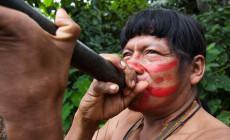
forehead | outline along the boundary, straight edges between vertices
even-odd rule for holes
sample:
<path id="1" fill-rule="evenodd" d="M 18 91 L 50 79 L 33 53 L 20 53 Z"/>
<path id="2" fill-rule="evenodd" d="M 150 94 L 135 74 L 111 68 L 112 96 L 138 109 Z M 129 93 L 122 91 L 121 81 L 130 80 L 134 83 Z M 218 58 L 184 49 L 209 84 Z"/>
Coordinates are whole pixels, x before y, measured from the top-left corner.
<path id="1" fill-rule="evenodd" d="M 141 35 L 143 36 L 137 36 L 129 40 L 126 45 L 124 49 L 124 50 L 128 49 L 129 50 L 136 50 L 143 49 L 147 47 L 152 47 L 150 48 L 156 49 L 162 51 L 167 51 L 168 53 L 169 49 L 169 44 L 167 39 L 165 38 L 159 38 L 155 36 L 145 35 Z"/>

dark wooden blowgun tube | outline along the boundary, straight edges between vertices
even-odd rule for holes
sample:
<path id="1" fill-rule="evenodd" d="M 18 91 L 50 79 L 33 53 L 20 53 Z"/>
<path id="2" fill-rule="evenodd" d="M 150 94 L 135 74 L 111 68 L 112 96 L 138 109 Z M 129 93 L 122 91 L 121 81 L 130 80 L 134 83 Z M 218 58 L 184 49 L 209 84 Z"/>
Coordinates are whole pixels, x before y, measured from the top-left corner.
<path id="1" fill-rule="evenodd" d="M 87 74 L 97 79 L 98 80 L 106 82 L 111 82 L 115 83 L 119 85 L 120 89 L 124 88 L 125 84 L 125 80 L 123 72 L 117 69 L 109 62 L 96 53 L 81 42 L 77 39 L 76 43 L 72 58 L 71 65 L 82 71 Z M 55 35 L 57 28 L 55 24 L 41 14 L 35 10 L 29 5 L 27 4 L 22 0 L 0 0 L 0 5 L 17 10 L 18 10 L 26 14 L 36 21 L 42 28 L 48 32 L 53 35 Z"/>

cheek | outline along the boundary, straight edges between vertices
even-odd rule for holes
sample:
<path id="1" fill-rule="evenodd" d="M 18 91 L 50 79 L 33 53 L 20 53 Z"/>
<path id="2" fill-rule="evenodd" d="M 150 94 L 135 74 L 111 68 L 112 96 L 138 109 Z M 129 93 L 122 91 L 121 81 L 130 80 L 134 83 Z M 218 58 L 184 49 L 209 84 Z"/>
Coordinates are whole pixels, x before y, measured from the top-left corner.
<path id="1" fill-rule="evenodd" d="M 170 74 L 166 76 L 166 79 L 169 83 L 172 79 L 172 74 L 171 76 Z"/>
<path id="2" fill-rule="evenodd" d="M 167 63 L 155 65 L 153 64 L 147 65 L 143 68 L 150 74 L 150 77 L 152 77 L 153 83 L 155 85 L 161 85 L 163 83 L 173 82 L 173 76 L 172 76 L 174 72 L 171 69 L 175 68 L 177 65 L 177 61 L 172 61 Z"/>
<path id="3" fill-rule="evenodd" d="M 167 71 L 176 67 L 177 65 L 177 61 L 172 61 L 167 63 L 161 64 L 157 64 L 159 65 L 154 64 L 146 65 L 145 67 L 146 71 L 150 72 L 151 73 L 155 73 Z"/>
<path id="4" fill-rule="evenodd" d="M 156 77 L 155 79 L 154 77 L 154 82 L 155 84 L 159 84 L 163 82 L 164 80 L 164 78 L 162 77 Z"/>
<path id="5" fill-rule="evenodd" d="M 151 58 L 154 60 L 152 61 L 163 61 L 162 57 L 155 56 Z"/>
<path id="6" fill-rule="evenodd" d="M 177 66 L 177 61 L 171 61 L 171 62 L 158 65 L 148 65 L 143 68 L 147 71 L 148 71 L 149 74 L 152 75 L 153 85 L 155 87 L 149 87 L 144 90 L 141 96 L 138 100 L 133 107 L 134 108 L 137 110 L 149 110 L 159 108 L 159 104 L 157 105 L 152 105 L 150 102 L 150 101 L 153 97 L 158 98 L 168 97 L 177 91 L 179 87 L 179 85 L 176 81 L 176 79 L 173 79 L 175 71 L 174 70 L 170 71 L 169 71 Z M 162 75 L 160 76 L 155 76 L 157 75 Z M 164 87 L 161 86 L 164 85 Z"/>

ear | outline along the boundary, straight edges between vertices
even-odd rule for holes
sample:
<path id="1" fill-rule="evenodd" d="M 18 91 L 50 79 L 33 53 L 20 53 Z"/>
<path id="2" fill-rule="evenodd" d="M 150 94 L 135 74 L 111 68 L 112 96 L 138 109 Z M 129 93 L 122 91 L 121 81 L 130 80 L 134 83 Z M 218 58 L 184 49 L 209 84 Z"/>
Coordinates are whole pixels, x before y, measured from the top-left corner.
<path id="1" fill-rule="evenodd" d="M 194 85 L 198 83 L 202 78 L 204 74 L 205 70 L 205 59 L 203 55 L 198 55 L 194 57 L 192 63 L 192 69 L 190 77 L 190 81 L 192 85 Z"/>

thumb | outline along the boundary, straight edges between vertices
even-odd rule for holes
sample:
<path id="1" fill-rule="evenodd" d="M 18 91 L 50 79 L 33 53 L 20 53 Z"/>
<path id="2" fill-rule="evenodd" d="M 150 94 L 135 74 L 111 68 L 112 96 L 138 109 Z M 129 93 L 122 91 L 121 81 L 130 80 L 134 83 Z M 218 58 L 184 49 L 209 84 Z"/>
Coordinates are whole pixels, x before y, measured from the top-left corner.
<path id="1" fill-rule="evenodd" d="M 55 24 L 59 27 L 56 32 L 56 37 L 62 39 L 72 39 L 77 40 L 78 36 L 79 36 L 81 31 L 80 26 L 73 21 L 68 15 L 65 10 L 61 8 L 57 11 L 55 20 Z"/>

